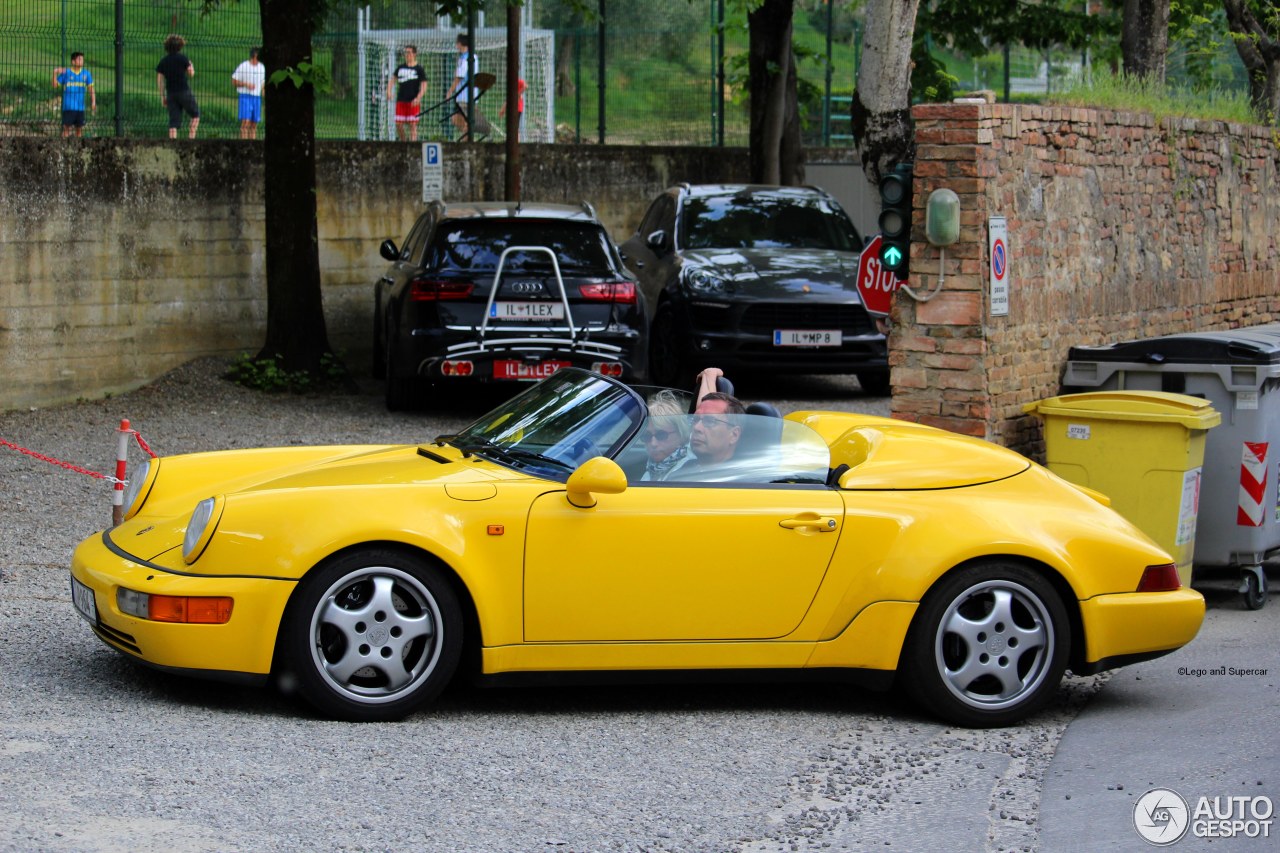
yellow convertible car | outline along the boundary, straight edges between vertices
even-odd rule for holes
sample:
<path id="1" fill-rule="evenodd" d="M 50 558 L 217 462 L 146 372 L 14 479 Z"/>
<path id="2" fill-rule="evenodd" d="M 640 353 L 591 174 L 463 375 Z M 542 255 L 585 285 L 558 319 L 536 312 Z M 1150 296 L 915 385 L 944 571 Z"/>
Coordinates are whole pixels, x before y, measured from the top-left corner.
<path id="1" fill-rule="evenodd" d="M 865 415 L 835 412 L 689 415 L 689 394 L 637 388 L 579 369 L 563 369 L 461 431 L 421 445 L 262 449 L 164 457 L 143 465 L 129 481 L 124 522 L 81 543 L 70 568 L 72 603 L 104 643 L 149 665 L 180 674 L 276 684 L 299 694 L 323 715 L 352 720 L 398 719 L 427 704 L 458 671 L 482 681 L 701 678 L 847 679 L 878 688 L 897 681 L 936 716 L 966 726 L 1004 726 L 1032 714 L 1054 695 L 1066 668 L 1081 675 L 1167 654 L 1193 639 L 1204 617 L 1203 598 L 1180 585 L 1171 557 L 1093 495 L 1009 450 L 928 427 Z"/>

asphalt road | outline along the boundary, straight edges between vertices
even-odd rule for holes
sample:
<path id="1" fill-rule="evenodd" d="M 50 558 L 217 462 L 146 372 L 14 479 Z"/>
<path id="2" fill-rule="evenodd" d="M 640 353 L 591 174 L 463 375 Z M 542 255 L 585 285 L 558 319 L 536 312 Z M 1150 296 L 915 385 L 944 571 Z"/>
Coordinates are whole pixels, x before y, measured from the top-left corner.
<path id="1" fill-rule="evenodd" d="M 975 732 L 942 725 L 894 696 L 831 686 L 449 690 L 435 708 L 401 723 L 357 725 L 320 720 L 273 692 L 178 679 L 136 666 L 98 642 L 69 606 L 67 564 L 73 545 L 109 522 L 109 490 L 102 482 L 0 447 L 0 850 L 173 851 L 290 850 L 568 851 L 1013 850 L 1146 849 L 1132 824 L 1134 800 L 1150 787 L 1168 786 L 1189 799 L 1246 790 L 1280 802 L 1280 763 L 1276 756 L 1280 604 L 1249 614 L 1232 593 L 1215 594 L 1203 636 L 1177 655 L 1104 677 L 1068 678 L 1051 707 L 1021 727 Z M 271 397 L 217 381 L 214 365 L 204 361 L 177 371 L 153 386 L 109 400 L 0 414 L 0 438 L 99 471 L 110 471 L 116 425 L 126 416 L 160 454 L 261 445 L 422 440 L 463 425 L 494 400 L 464 399 L 450 415 L 386 413 L 373 386 L 349 397 Z M 741 397 L 772 400 L 783 409 L 829 408 L 887 413 L 887 399 L 865 397 L 854 380 L 805 378 L 766 383 L 737 382 Z M 1223 666 L 1269 669 L 1265 677 L 1179 675 Z M 1216 841 L 1214 849 L 1272 849 L 1273 841 Z"/>

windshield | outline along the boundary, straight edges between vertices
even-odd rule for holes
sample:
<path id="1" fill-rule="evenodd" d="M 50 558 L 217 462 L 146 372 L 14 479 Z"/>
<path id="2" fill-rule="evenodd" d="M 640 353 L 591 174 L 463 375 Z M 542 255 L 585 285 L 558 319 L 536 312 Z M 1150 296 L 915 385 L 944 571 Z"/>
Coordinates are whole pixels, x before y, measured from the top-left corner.
<path id="1" fill-rule="evenodd" d="M 487 414 L 458 434 L 441 438 L 468 452 L 544 477 L 563 480 L 581 463 L 596 456 L 613 456 L 634 435 L 645 415 L 643 400 L 621 383 L 578 369 L 563 369 Z"/>
<path id="2" fill-rule="evenodd" d="M 615 272 L 610 244 L 604 230 L 597 225 L 579 222 L 549 220 L 487 219 L 449 221 L 442 223 L 429 250 L 426 266 L 435 270 L 492 274 L 496 271 L 501 253 L 510 246 L 534 246 L 551 248 L 563 273 L 607 277 Z M 508 255 L 504 272 L 551 272 L 551 260 L 544 252 L 527 252 Z"/>
<path id="3" fill-rule="evenodd" d="M 852 223 L 842 210 L 820 196 L 790 196 L 778 194 L 740 193 L 732 195 L 691 198 L 684 203 L 680 219 L 680 243 L 687 249 L 805 248 L 861 252 L 861 241 Z"/>

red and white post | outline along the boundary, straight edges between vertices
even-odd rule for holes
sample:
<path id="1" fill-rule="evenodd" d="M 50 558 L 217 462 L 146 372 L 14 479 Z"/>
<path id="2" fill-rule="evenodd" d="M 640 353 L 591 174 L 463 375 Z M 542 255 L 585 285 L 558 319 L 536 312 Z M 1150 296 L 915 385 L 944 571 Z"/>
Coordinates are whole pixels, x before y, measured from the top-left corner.
<path id="1" fill-rule="evenodd" d="M 123 500 L 127 467 L 128 440 L 132 433 L 129 420 L 123 419 L 117 432 L 117 449 L 115 479 L 112 502 L 112 520 L 113 526 L 119 525 L 123 519 Z"/>

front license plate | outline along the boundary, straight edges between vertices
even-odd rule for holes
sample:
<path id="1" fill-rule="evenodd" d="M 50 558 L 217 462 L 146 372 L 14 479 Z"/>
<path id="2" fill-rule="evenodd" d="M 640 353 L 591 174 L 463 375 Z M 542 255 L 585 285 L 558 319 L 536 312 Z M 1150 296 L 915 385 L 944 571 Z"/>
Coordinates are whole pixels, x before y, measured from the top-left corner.
<path id="1" fill-rule="evenodd" d="M 494 378 L 510 380 L 540 380 L 550 376 L 560 369 L 570 367 L 570 362 L 560 361 L 547 361 L 532 363 L 513 360 L 500 360 L 494 362 Z"/>
<path id="2" fill-rule="evenodd" d="M 93 590 L 72 576 L 71 581 L 71 595 L 73 604 L 80 615 L 92 624 L 96 624 L 97 619 L 95 598 Z"/>
<path id="3" fill-rule="evenodd" d="M 523 302 L 501 301 L 493 303 L 490 309 L 490 319 L 505 321 L 523 321 L 556 320 L 564 319 L 565 312 L 563 303 L 553 302 Z"/>
<path id="4" fill-rule="evenodd" d="M 840 330 L 774 330 L 774 346 L 819 347 L 837 347 L 842 345 L 842 336 Z"/>

